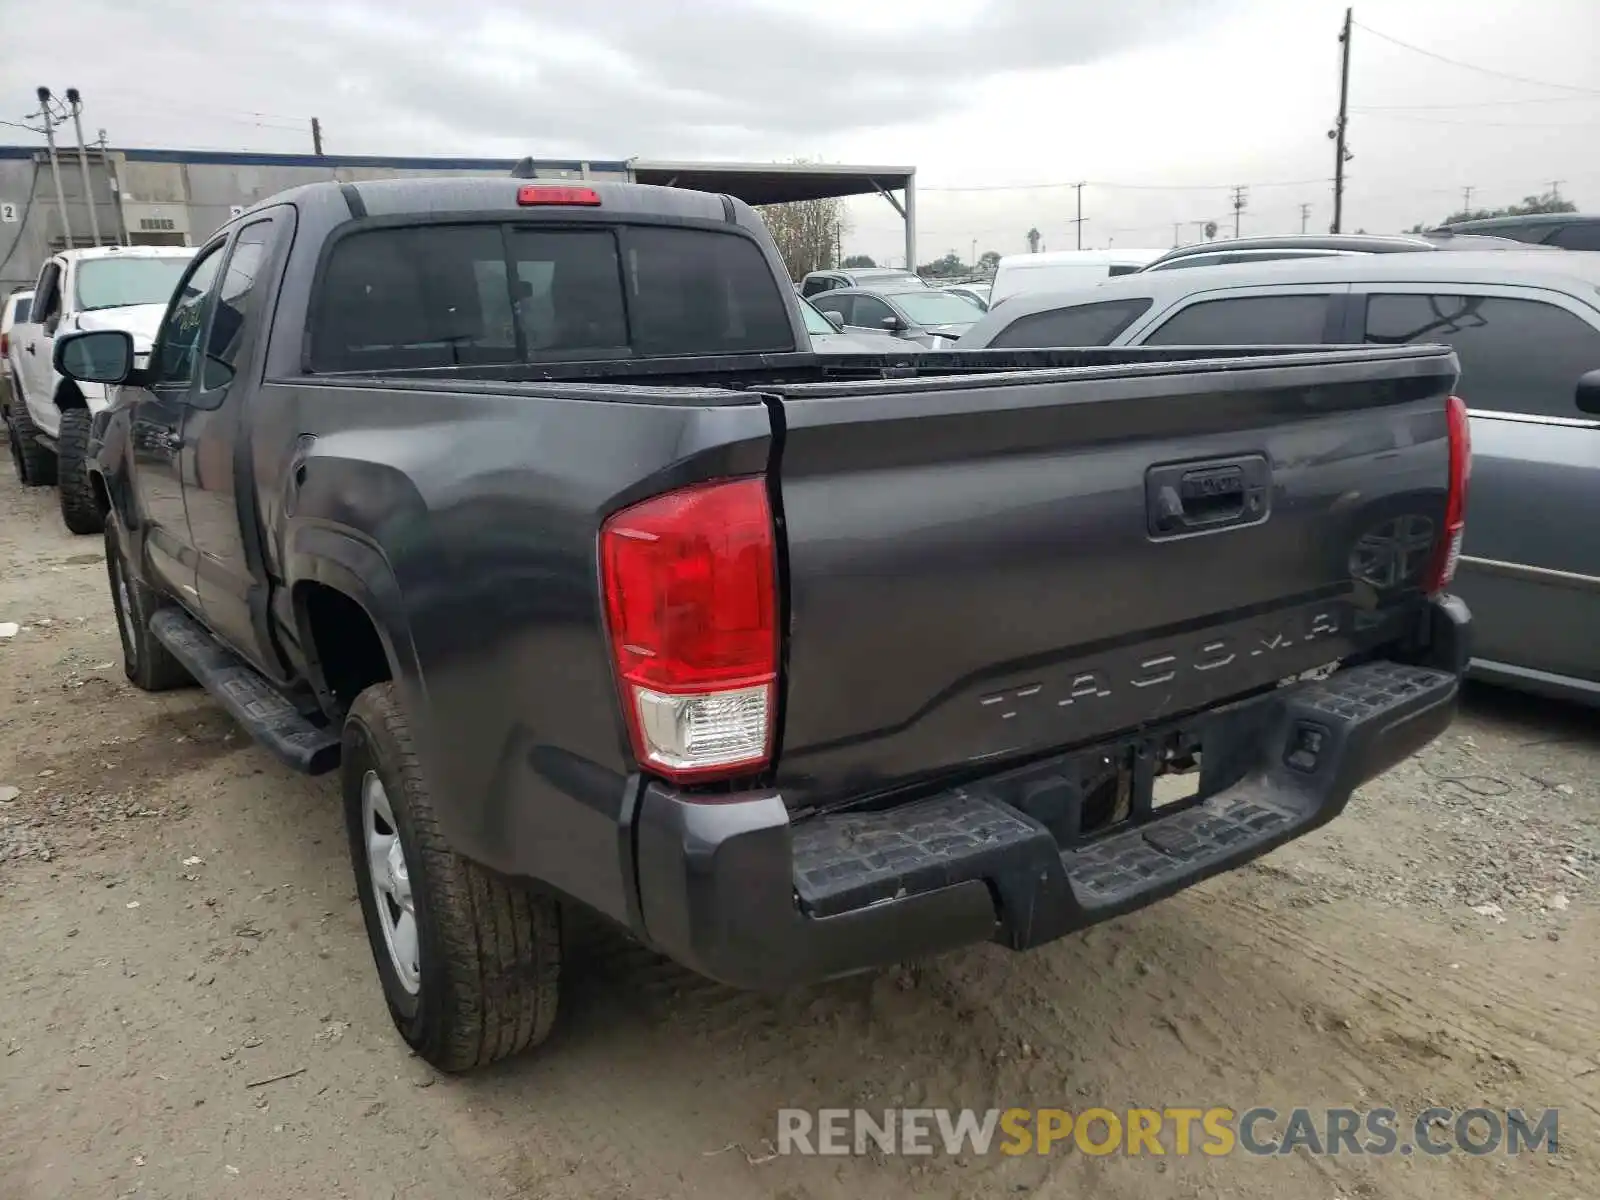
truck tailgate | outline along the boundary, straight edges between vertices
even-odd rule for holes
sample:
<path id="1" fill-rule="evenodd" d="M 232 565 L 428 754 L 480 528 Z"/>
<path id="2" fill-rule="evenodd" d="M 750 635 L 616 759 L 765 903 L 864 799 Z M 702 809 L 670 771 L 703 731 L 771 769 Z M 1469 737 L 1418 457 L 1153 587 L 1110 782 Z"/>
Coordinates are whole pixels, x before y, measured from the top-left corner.
<path id="1" fill-rule="evenodd" d="M 1456 359 L 1441 347 L 1403 347 L 957 377 L 769 387 L 781 432 L 777 464 L 788 604 L 778 781 L 790 805 L 822 805 L 1094 740 L 1203 708 L 1394 639 L 1414 618 L 1448 488 L 1446 398 L 1456 381 Z"/>

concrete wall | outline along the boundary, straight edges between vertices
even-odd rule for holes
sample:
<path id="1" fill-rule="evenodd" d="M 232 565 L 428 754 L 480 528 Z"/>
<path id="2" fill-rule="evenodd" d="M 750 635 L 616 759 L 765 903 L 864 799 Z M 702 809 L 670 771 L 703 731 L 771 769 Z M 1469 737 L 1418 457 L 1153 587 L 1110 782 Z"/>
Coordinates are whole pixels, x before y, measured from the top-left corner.
<path id="1" fill-rule="evenodd" d="M 384 178 L 504 174 L 513 166 L 512 160 L 433 159 L 194 153 L 153 150 L 110 151 L 105 157 L 91 151 L 91 188 L 103 243 L 124 240 L 198 245 L 230 217 L 233 206 L 247 206 L 283 190 L 308 183 L 329 180 L 346 182 Z M 51 250 L 65 243 L 62 222 L 46 153 L 23 147 L 0 147 L 0 202 L 18 218 L 0 226 L 0 296 L 33 282 Z M 75 148 L 60 156 L 60 172 L 74 244 L 90 245 L 90 216 Z M 542 161 L 535 164 L 538 178 L 628 179 L 625 162 Z"/>

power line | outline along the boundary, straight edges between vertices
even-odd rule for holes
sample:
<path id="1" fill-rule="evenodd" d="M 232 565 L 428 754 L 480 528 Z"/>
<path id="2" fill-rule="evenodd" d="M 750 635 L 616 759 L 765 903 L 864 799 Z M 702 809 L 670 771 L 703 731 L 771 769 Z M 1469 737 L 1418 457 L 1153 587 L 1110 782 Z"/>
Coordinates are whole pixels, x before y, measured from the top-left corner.
<path id="1" fill-rule="evenodd" d="M 1491 107 L 1517 106 L 1529 104 L 1546 104 L 1595 103 L 1600 102 L 1600 96 L 1564 96 L 1556 97 L 1527 98 L 1442 104 L 1350 106 L 1352 111 L 1371 112 L 1400 111 L 1422 111 L 1472 109 Z"/>
<path id="2" fill-rule="evenodd" d="M 1400 120 L 1414 123 L 1479 128 L 1544 129 L 1589 129 L 1600 127 L 1600 122 L 1578 122 L 1556 123 L 1532 122 L 1500 122 L 1426 117 L 1396 112 L 1367 112 L 1367 116 L 1387 120 Z"/>
<path id="3" fill-rule="evenodd" d="M 1596 88 L 1539 80 L 1468 63 L 1445 56 L 1390 36 L 1361 23 L 1355 23 L 1368 34 L 1415 53 L 1459 68 L 1528 85 L 1589 94 L 1600 95 L 1600 88 Z"/>

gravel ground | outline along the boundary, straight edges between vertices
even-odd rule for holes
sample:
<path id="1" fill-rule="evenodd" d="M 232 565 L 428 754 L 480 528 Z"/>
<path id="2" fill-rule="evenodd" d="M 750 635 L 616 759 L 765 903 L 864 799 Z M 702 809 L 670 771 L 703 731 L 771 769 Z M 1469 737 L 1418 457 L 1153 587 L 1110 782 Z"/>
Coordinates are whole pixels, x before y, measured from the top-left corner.
<path id="1" fill-rule="evenodd" d="M 0 681 L 0 1197 L 679 1197 L 1040 1196 L 1313 1198 L 1594 1196 L 1600 1099 L 1600 722 L 1592 712 L 1479 690 L 1443 740 L 1364 790 L 1334 826 L 1153 908 L 1023 956 L 988 947 L 773 998 L 741 994 L 699 980 L 605 930 L 574 923 L 562 1018 L 539 1053 L 468 1078 L 441 1078 L 408 1054 L 387 1022 L 356 906 L 333 786 L 291 775 L 253 745 L 197 690 L 148 697 L 124 682 L 98 541 L 64 533 L 50 491 L 23 491 L 8 471 L 0 482 L 0 632 Z M 808 1159 L 772 1156 L 777 1108 L 855 1105 L 1263 1105 L 1561 1107 L 1559 1156 L 1419 1159 L 1026 1156 Z"/>

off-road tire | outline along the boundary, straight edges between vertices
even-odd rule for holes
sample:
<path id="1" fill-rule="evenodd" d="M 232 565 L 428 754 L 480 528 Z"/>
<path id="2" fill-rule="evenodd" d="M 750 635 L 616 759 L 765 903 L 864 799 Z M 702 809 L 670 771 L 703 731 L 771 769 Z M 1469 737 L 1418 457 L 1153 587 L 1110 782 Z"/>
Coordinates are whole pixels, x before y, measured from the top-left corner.
<path id="1" fill-rule="evenodd" d="M 88 453 L 92 416 L 88 409 L 68 409 L 62 413 L 57 445 L 57 479 L 62 518 L 70 532 L 81 535 L 101 533 L 104 529 L 105 519 L 94 490 L 89 470 Z"/>
<path id="2" fill-rule="evenodd" d="M 143 691 L 159 692 L 191 684 L 194 680 L 182 665 L 151 632 L 150 619 L 162 604 L 160 596 L 128 571 L 121 535 L 113 518 L 104 522 L 105 551 L 111 599 L 124 654 L 124 671 L 130 682 Z"/>
<path id="3" fill-rule="evenodd" d="M 14 464 L 20 482 L 27 486 L 48 486 L 56 483 L 56 455 L 36 441 L 39 431 L 28 411 L 26 403 L 19 391 L 14 391 L 7 421 L 7 432 Z"/>
<path id="4" fill-rule="evenodd" d="M 421 1057 L 444 1072 L 460 1072 L 489 1064 L 540 1044 L 550 1033 L 557 1010 L 562 948 L 559 906 L 553 898 L 504 878 L 452 852 L 439 831 L 435 805 L 420 768 L 409 725 L 393 683 L 368 687 L 353 703 L 343 727 L 342 782 L 353 869 L 371 947 L 391 1014 L 400 1033 Z M 418 928 L 420 984 L 415 995 L 403 987 L 386 946 L 364 842 L 362 788 L 367 771 L 375 771 L 387 795 L 409 875 Z"/>

